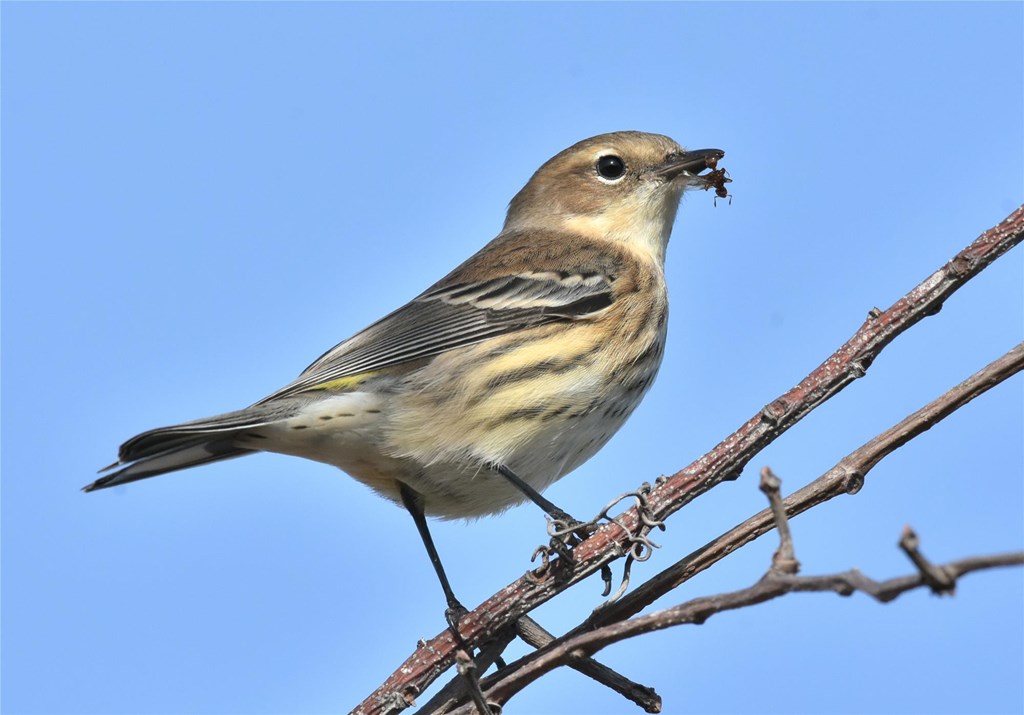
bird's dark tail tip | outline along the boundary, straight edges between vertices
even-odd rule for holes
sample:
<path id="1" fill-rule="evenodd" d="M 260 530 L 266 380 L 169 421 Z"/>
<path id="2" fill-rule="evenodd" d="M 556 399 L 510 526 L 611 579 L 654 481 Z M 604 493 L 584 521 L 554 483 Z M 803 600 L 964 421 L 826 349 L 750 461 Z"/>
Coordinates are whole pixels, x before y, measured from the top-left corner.
<path id="1" fill-rule="evenodd" d="M 143 479 L 174 471 L 248 454 L 251 450 L 234 446 L 228 437 L 218 435 L 215 439 L 205 439 L 190 445 L 174 447 L 165 452 L 155 454 L 128 463 L 117 462 L 99 471 L 105 472 L 116 467 L 122 467 L 115 472 L 102 476 L 81 488 L 86 493 Z"/>
<path id="2" fill-rule="evenodd" d="M 98 471 L 103 475 L 81 489 L 86 493 L 192 467 L 248 454 L 255 450 L 237 446 L 235 437 L 255 427 L 275 422 L 292 414 L 297 407 L 290 403 L 265 406 L 258 405 L 234 412 L 144 432 L 127 441 L 119 448 L 119 460 Z"/>

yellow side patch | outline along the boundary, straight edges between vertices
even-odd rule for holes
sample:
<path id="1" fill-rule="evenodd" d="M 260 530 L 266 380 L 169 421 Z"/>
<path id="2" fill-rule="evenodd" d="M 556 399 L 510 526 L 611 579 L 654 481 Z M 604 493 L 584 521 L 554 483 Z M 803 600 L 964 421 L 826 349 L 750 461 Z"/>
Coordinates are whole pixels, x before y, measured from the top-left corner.
<path id="1" fill-rule="evenodd" d="M 305 389 L 312 390 L 349 391 L 354 389 L 360 384 L 378 373 L 380 371 L 370 371 L 340 378 L 312 386 Z"/>

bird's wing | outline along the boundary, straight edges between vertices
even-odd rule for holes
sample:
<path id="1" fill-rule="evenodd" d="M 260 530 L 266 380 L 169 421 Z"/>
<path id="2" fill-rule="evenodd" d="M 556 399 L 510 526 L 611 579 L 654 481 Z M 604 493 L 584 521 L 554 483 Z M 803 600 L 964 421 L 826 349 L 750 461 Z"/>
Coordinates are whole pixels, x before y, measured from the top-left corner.
<path id="1" fill-rule="evenodd" d="M 504 269 L 482 271 L 471 260 L 409 303 L 328 351 L 311 365 L 293 382 L 266 398 L 261 403 L 309 390 L 342 389 L 355 377 L 400 364 L 430 357 L 494 337 L 561 320 L 576 320 L 605 309 L 614 302 L 614 272 L 581 267 L 567 270 L 517 270 L 514 265 Z"/>

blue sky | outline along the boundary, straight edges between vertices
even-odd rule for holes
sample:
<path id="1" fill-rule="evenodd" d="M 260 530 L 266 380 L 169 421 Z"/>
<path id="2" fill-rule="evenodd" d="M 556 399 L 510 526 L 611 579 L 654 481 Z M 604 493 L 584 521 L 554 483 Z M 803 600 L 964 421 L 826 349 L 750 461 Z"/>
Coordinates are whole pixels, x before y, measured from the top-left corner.
<path id="1" fill-rule="evenodd" d="M 639 411 L 600 454 L 546 494 L 575 515 L 595 514 L 610 497 L 688 464 L 811 370 L 857 329 L 871 306 L 886 307 L 1024 200 L 1024 7 L 1020 4 L 456 4 L 6 3 L 2 4 L 3 713 L 329 713 L 350 709 L 411 652 L 417 639 L 441 631 L 443 599 L 409 517 L 334 469 L 292 458 L 260 455 L 89 495 L 78 492 L 123 440 L 144 429 L 247 405 L 290 380 L 322 351 L 408 300 L 498 232 L 506 203 L 542 161 L 581 138 L 618 128 L 663 132 L 692 147 L 722 147 L 733 179 L 731 206 L 702 192 L 685 198 L 669 251 L 670 340 L 660 377 Z M 915 592 L 885 607 L 858 596 L 799 595 L 612 647 L 600 659 L 661 692 L 667 713 L 1019 713 L 1024 707 L 1024 577 L 1013 570 L 966 577 L 952 600 Z M 1024 546 L 1024 394 L 1019 376 L 960 411 L 878 466 L 859 495 L 836 500 L 792 522 L 798 557 L 808 575 L 857 567 L 879 579 L 911 571 L 895 544 L 905 522 L 917 528 L 924 553 L 937 562 Z M 633 578 L 652 574 L 762 508 L 756 470 L 769 463 L 792 492 L 870 438 L 1014 346 L 1024 335 L 1024 255 L 1018 247 L 891 346 L 861 379 L 758 456 L 739 481 L 720 486 L 672 518 L 659 551 Z M 456 592 L 472 606 L 523 573 L 544 529 L 542 515 L 527 505 L 497 518 L 433 525 Z M 512 701 L 505 712 L 622 713 L 629 708 L 619 697 L 570 671 L 551 676 Z M 749 585 L 765 571 L 776 540 L 767 536 L 686 585 L 660 605 Z M 573 626 L 601 600 L 596 578 L 535 612 L 556 633 Z"/>

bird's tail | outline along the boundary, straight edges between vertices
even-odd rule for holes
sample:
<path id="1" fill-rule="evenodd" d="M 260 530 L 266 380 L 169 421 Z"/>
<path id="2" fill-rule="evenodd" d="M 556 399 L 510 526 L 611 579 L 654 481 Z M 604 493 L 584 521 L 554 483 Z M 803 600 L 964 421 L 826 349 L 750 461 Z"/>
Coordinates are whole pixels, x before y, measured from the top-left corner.
<path id="1" fill-rule="evenodd" d="M 258 437 L 254 430 L 294 415 L 294 405 L 269 403 L 213 417 L 155 429 L 139 434 L 120 446 L 118 461 L 100 470 L 101 473 L 116 470 L 83 487 L 83 491 L 89 492 L 191 467 L 244 455 L 258 450 L 238 445 L 239 438 L 246 437 L 249 443 Z"/>

